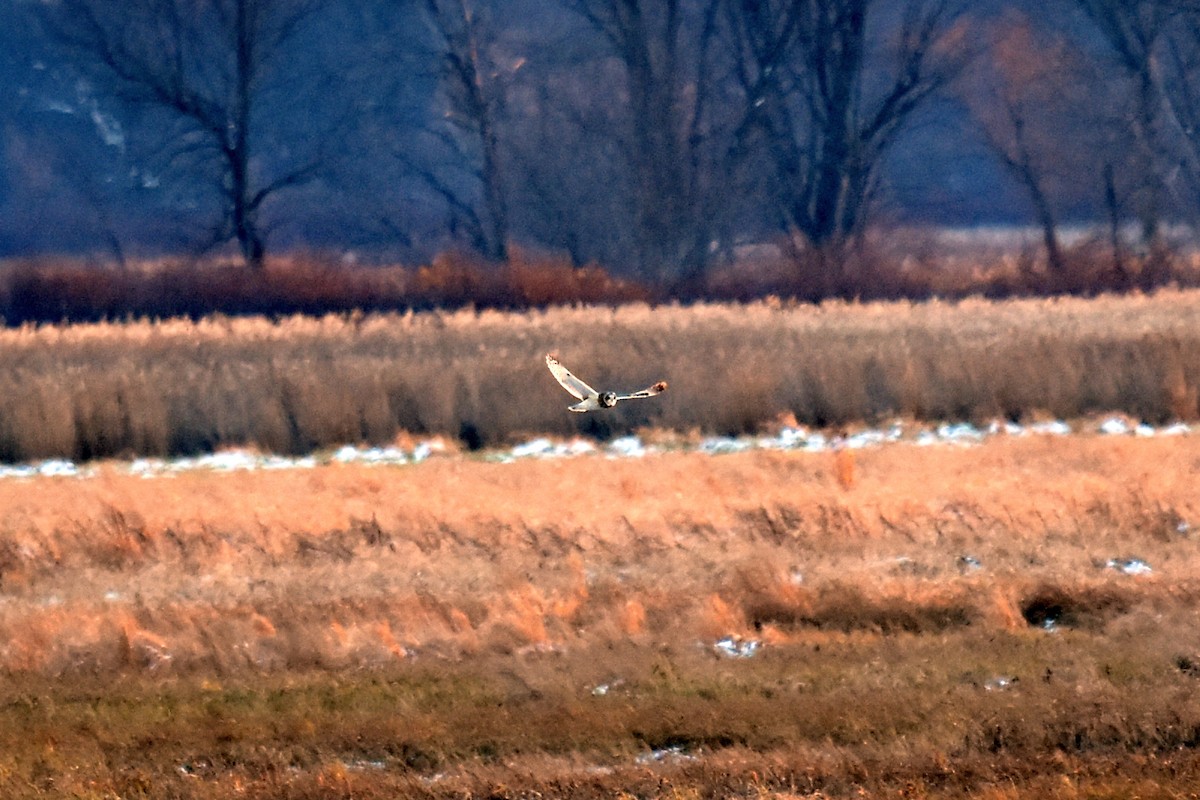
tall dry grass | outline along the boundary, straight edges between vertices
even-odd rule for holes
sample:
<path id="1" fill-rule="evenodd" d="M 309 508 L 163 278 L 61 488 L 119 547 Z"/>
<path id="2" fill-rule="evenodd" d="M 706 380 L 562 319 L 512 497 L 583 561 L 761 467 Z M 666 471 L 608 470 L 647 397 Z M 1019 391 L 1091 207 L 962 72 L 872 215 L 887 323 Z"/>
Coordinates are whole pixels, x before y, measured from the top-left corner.
<path id="1" fill-rule="evenodd" d="M 145 480 L 106 464 L 95 477 L 0 483 L 0 792 L 10 797 L 562 797 L 825 796 L 980 797 L 1185 796 L 1200 775 L 1195 619 L 1200 557 L 1191 525 L 1200 513 L 1195 487 L 1200 437 L 1131 437 L 999 438 L 969 449 L 896 445 L 857 453 L 852 484 L 833 453 L 666 454 L 634 462 L 596 458 L 502 465 L 449 456 L 402 469 L 336 465 L 276 473 L 200 474 Z M 726 635 L 764 643 L 752 658 L 727 659 L 712 644 Z M 1153 566 L 1149 576 L 1128 576 L 1107 563 L 1131 557 Z"/>
<path id="2" fill-rule="evenodd" d="M 1095 299 L 800 305 L 768 301 L 746 305 L 646 306 L 561 308 L 523 313 L 471 311 L 285 318 L 217 318 L 72 326 L 30 326 L 0 332 L 0 461 L 60 456 L 87 459 L 122 455 L 191 453 L 246 443 L 283 454 L 351 442 L 387 442 L 401 432 L 457 436 L 470 446 L 501 443 L 534 432 L 609 436 L 648 426 L 725 433 L 749 432 L 783 414 L 819 426 L 904 415 L 925 420 L 1062 417 L 1117 411 L 1152 422 L 1197 418 L 1200 386 L 1200 292 L 1175 292 Z M 563 410 L 570 398 L 551 381 L 541 357 L 551 351 L 595 385 L 633 388 L 666 378 L 672 389 L 654 401 L 623 404 L 609 414 L 571 415 Z"/>
<path id="3" fill-rule="evenodd" d="M 759 453 L 720 457 L 678 454 L 615 462 L 596 455 L 565 462 L 482 463 L 455 455 L 404 469 L 333 465 L 305 470 L 220 475 L 193 473 L 148 480 L 107 465 L 93 478 L 0 481 L 0 671 L 57 675 L 128 670 L 182 674 L 362 667 L 436 654 L 450 657 L 635 642 L 713 640 L 729 634 L 766 637 L 773 643 L 818 642 L 855 633 L 940 635 L 965 630 L 1020 631 L 1052 619 L 1062 626 L 1096 631 L 1139 610 L 1187 614 L 1200 591 L 1200 557 L 1190 528 L 1200 517 L 1194 481 L 1200 438 L 1187 436 L 1152 439 L 1097 437 L 999 439 L 969 450 L 898 445 L 857 453 L 855 484 L 846 486 L 835 454 Z M 1131 579 L 1107 562 L 1137 557 L 1154 567 L 1151 579 Z"/>

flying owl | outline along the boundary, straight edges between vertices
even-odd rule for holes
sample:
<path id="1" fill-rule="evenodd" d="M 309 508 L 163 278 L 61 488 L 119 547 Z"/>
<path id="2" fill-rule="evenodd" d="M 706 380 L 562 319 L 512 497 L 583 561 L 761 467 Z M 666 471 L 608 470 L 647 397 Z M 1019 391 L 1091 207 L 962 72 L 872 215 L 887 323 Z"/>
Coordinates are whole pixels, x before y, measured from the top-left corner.
<path id="1" fill-rule="evenodd" d="M 551 372 L 562 387 L 582 402 L 567 407 L 570 411 L 583 412 L 611 408 L 623 400 L 652 397 L 666 390 L 668 386 L 667 381 L 660 381 L 645 389 L 627 394 L 620 394 L 612 391 L 598 392 L 583 381 L 575 376 L 552 355 L 547 354 L 546 363 Z"/>

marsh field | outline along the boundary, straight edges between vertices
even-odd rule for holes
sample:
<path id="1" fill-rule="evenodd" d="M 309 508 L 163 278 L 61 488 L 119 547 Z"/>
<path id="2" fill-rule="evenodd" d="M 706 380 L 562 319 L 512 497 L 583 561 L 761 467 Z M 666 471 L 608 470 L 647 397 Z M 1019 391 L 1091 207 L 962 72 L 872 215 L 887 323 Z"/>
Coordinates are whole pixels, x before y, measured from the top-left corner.
<path id="1" fill-rule="evenodd" d="M 528 314 L 470 313 L 26 328 L 0 332 L 3 460 L 72 459 L 86 470 L 0 478 L 0 794 L 6 797 L 173 798 L 751 797 L 1190 797 L 1200 792 L 1200 524 L 1199 294 L 1170 292 L 1118 299 L 939 304 L 563 309 Z M 900 417 L 909 425 L 1008 419 L 1023 424 L 968 442 L 880 441 L 864 447 L 767 447 L 715 455 L 690 445 L 703 437 L 808 426 L 846 435 Z M 168 458 L 230 446 L 297 454 L 355 442 L 409 445 L 436 436 L 445 446 L 417 463 L 381 465 L 325 459 L 281 469 L 137 471 L 131 458 Z M 667 394 L 600 418 L 572 415 L 539 359 L 549 349 L 594 383 L 671 381 Z M 562 458 L 493 459 L 494 449 L 539 434 L 601 441 L 630 432 L 649 445 L 638 457 L 612 457 L 605 448 Z M 1071 436 L 1038 432 L 1034 420 L 1071 419 Z M 1129 426 L 1079 423 L 1114 413 Z"/>

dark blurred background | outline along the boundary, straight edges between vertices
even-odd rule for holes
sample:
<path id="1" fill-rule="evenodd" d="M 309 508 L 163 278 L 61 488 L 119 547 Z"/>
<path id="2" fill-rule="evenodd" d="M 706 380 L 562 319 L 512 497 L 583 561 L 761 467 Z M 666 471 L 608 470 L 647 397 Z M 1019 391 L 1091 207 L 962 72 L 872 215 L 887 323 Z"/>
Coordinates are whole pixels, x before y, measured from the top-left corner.
<path id="1" fill-rule="evenodd" d="M 298 0 L 2 0 L 0 9 L 0 258 L 76 254 L 107 262 L 185 253 L 229 255 L 255 266 L 271 253 L 315 251 L 362 263 L 422 263 L 451 248 L 502 262 L 513 245 L 651 280 L 689 280 L 762 245 L 834 253 L 868 231 L 1024 226 L 1052 265 L 1076 228 L 1133 253 L 1188 232 L 1200 209 L 1200 3 L 1177 0 L 981 0 L 955 3 L 926 0 Z"/>

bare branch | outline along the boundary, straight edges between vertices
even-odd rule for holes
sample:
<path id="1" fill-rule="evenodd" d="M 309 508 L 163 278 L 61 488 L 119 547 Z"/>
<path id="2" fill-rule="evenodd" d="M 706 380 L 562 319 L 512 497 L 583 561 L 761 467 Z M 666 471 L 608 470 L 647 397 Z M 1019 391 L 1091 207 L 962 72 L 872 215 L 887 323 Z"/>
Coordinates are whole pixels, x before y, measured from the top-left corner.
<path id="1" fill-rule="evenodd" d="M 248 264 L 261 265 L 265 247 L 256 212 L 271 195 L 310 179 L 318 169 L 316 161 L 281 170 L 279 174 L 260 183 L 250 169 L 258 144 L 252 132 L 270 62 L 277 58 L 305 20 L 319 7 L 315 0 L 65 0 L 44 10 L 48 29 L 114 96 L 175 116 L 199 137 L 161 144 L 167 168 L 200 163 L 222 202 L 217 233 L 236 240 Z"/>

